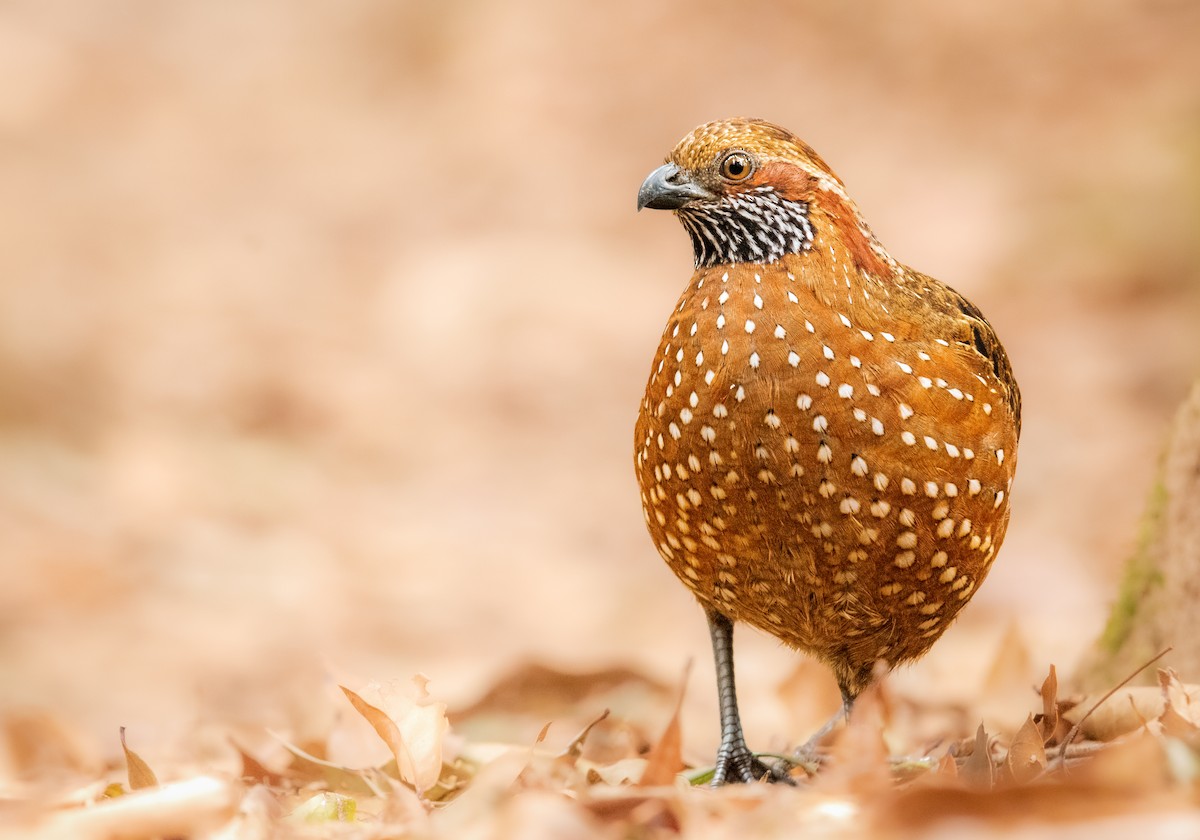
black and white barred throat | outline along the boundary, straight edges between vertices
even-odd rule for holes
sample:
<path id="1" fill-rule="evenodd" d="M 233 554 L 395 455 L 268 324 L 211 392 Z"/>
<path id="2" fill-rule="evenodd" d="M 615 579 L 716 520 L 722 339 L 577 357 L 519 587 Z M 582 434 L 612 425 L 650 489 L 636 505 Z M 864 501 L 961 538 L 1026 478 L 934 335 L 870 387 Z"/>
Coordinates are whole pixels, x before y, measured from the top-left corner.
<path id="1" fill-rule="evenodd" d="M 717 201 L 691 204 L 676 211 L 692 241 L 696 269 L 734 263 L 772 263 L 787 255 L 810 249 L 815 234 L 808 218 L 808 204 L 782 198 L 770 187 L 761 187 L 754 191 L 725 197 Z"/>

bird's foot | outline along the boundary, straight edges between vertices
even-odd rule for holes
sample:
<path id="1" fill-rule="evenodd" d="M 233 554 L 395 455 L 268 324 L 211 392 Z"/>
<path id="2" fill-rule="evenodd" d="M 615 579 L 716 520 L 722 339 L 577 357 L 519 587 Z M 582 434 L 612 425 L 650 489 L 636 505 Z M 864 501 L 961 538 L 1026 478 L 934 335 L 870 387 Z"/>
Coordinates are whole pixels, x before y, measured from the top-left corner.
<path id="1" fill-rule="evenodd" d="M 719 752 L 711 781 L 711 787 L 718 787 L 730 783 L 747 783 L 760 782 L 779 783 L 791 785 L 795 784 L 788 771 L 792 765 L 789 760 L 782 758 L 771 764 L 762 761 L 746 747 L 744 743 L 723 745 Z"/>

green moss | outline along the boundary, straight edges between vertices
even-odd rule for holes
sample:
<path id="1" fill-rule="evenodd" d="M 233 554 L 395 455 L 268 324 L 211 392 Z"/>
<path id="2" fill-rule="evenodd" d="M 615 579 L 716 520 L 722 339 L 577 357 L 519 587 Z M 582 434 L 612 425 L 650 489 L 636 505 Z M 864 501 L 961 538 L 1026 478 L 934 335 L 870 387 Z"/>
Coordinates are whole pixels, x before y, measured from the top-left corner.
<path id="1" fill-rule="evenodd" d="M 1151 492 L 1145 515 L 1142 520 L 1135 552 L 1128 562 L 1117 598 L 1099 642 L 1100 648 L 1110 654 L 1120 650 L 1134 629 L 1139 613 L 1152 591 L 1162 586 L 1164 579 L 1158 565 L 1159 542 L 1166 510 L 1168 497 L 1160 465 L 1159 475 Z"/>

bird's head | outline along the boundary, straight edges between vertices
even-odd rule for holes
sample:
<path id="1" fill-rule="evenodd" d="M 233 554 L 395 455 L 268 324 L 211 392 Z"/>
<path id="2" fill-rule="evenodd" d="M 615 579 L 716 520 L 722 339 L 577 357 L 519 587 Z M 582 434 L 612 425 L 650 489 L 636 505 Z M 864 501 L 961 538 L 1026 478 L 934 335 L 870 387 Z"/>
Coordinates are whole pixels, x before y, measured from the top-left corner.
<path id="1" fill-rule="evenodd" d="M 673 209 L 691 237 L 697 268 L 740 262 L 767 263 L 778 261 L 783 255 L 808 251 L 817 235 L 814 208 L 829 210 L 828 218 L 858 223 L 858 215 L 845 193 L 842 183 L 813 149 L 785 129 L 766 121 L 740 118 L 702 124 L 683 138 L 663 164 L 646 178 L 638 193 L 638 208 Z"/>

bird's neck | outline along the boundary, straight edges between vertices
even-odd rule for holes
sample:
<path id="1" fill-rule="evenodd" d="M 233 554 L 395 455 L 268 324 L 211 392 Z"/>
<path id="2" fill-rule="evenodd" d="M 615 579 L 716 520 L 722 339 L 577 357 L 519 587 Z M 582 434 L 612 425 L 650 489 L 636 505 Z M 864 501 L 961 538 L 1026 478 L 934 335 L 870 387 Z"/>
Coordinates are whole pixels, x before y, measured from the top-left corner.
<path id="1" fill-rule="evenodd" d="M 769 186 L 732 197 L 715 205 L 681 208 L 676 214 L 691 238 L 696 269 L 704 269 L 719 265 L 746 263 L 767 264 L 776 263 L 786 255 L 802 253 L 812 246 L 815 233 L 809 218 L 809 203 L 785 198 Z"/>

